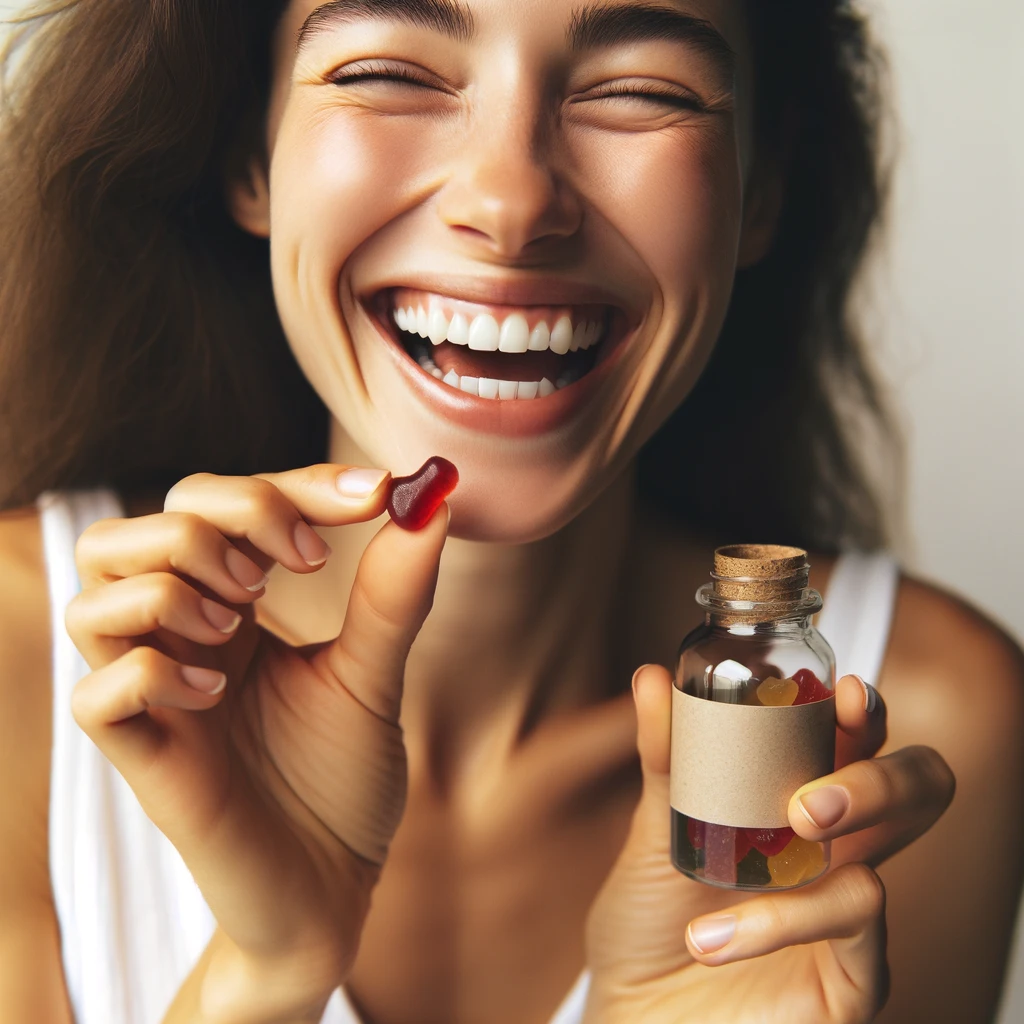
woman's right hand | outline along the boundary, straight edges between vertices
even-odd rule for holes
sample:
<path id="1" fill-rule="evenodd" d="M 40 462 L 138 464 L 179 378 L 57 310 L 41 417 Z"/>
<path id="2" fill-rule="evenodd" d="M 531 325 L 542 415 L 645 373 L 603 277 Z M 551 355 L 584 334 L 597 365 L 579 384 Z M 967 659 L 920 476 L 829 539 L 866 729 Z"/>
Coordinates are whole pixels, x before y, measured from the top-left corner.
<path id="1" fill-rule="evenodd" d="M 223 969 L 262 1002 L 275 999 L 266 985 L 251 986 L 252 976 L 287 978 L 297 992 L 327 994 L 343 980 L 354 958 L 371 893 L 404 809 L 407 763 L 399 716 L 406 656 L 430 608 L 448 521 L 446 505 L 416 534 L 388 522 L 363 553 L 341 633 L 334 641 L 296 648 L 256 625 L 254 604 L 264 592 L 265 572 L 276 562 L 297 573 L 314 573 L 326 560 L 327 548 L 307 524 L 332 526 L 374 519 L 385 509 L 387 473 L 365 499 L 345 498 L 335 485 L 343 466 L 320 465 L 288 472 L 247 477 L 190 476 L 173 486 L 159 515 L 98 521 L 82 534 L 75 552 L 83 590 L 66 609 L 67 631 L 93 671 L 75 687 L 73 716 L 130 784 L 147 814 L 180 852 L 218 922 L 218 934 L 233 959 Z M 370 470 L 355 480 L 373 486 Z M 292 995 L 280 994 L 282 1013 Z"/>

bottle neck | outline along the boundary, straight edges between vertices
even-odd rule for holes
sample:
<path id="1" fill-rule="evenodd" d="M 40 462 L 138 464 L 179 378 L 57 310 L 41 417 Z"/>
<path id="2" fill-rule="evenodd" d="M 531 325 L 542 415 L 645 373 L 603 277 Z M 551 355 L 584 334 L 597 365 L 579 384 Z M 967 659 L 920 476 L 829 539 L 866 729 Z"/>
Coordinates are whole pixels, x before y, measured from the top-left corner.
<path id="1" fill-rule="evenodd" d="M 709 625 L 748 635 L 755 631 L 784 631 L 798 633 L 811 628 L 811 617 L 822 608 L 822 600 L 818 592 L 808 587 L 795 589 L 784 595 L 767 595 L 765 600 L 750 600 L 723 596 L 719 588 L 719 582 L 715 581 L 699 588 L 696 596 L 697 602 L 705 611 L 706 621 Z"/>
<path id="2" fill-rule="evenodd" d="M 733 635 L 742 636 L 761 635 L 801 637 L 813 628 L 812 621 L 813 612 L 802 612 L 776 618 L 767 618 L 761 613 L 749 618 L 725 612 L 713 612 L 709 610 L 705 614 L 705 624 L 715 629 L 720 629 Z"/>
<path id="3" fill-rule="evenodd" d="M 790 628 L 799 631 L 809 629 L 809 618 L 823 607 L 820 595 L 809 587 L 809 565 L 805 550 L 774 545 L 736 545 L 716 549 L 711 582 L 700 587 L 696 596 L 698 604 L 706 611 L 708 624 L 725 628 L 748 627 L 742 631 L 749 634 L 751 627 L 770 627 L 776 631 L 785 623 L 795 623 Z"/>

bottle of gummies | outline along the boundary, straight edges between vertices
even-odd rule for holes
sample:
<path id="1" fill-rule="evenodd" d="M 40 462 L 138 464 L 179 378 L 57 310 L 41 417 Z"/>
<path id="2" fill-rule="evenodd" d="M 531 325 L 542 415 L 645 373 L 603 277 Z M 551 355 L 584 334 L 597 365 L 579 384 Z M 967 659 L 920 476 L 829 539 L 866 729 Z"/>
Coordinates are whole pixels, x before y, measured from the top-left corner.
<path id="1" fill-rule="evenodd" d="M 675 867 L 695 880 L 733 889 L 791 888 L 807 883 L 826 870 L 830 845 L 803 840 L 788 826 L 787 803 L 799 786 L 833 771 L 835 735 L 834 656 L 826 641 L 811 624 L 811 616 L 823 606 L 819 593 L 808 588 L 809 567 L 805 550 L 772 545 L 734 545 L 716 550 L 712 582 L 699 588 L 696 601 L 706 610 L 706 621 L 683 640 L 679 653 L 673 696 L 670 785 L 672 857 Z"/>

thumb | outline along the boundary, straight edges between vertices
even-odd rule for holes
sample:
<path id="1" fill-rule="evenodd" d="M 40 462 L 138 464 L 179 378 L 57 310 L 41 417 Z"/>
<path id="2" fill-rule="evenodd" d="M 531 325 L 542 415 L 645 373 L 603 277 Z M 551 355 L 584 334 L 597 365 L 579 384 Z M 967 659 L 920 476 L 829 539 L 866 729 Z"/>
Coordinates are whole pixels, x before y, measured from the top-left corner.
<path id="1" fill-rule="evenodd" d="M 319 651 L 311 661 L 313 667 L 340 682 L 361 704 L 377 716 L 394 724 L 398 723 L 406 660 L 411 646 L 432 606 L 441 553 L 445 544 L 450 515 L 447 504 L 443 504 L 423 528 L 412 533 L 389 521 L 375 536 L 362 555 L 350 596 L 343 627 L 339 637 Z"/>
<path id="2" fill-rule="evenodd" d="M 590 911 L 586 933 L 588 961 L 601 985 L 633 985 L 668 974 L 692 960 L 685 944 L 685 928 L 707 890 L 678 872 L 671 861 L 669 778 L 672 678 L 665 668 L 648 664 L 635 672 L 633 686 L 637 717 L 637 742 L 642 772 L 642 792 L 635 809 L 628 835 L 617 861 Z"/>
<path id="3" fill-rule="evenodd" d="M 672 677 L 661 665 L 644 665 L 633 676 L 633 688 L 637 719 L 637 744 L 643 776 L 642 794 L 634 816 L 629 843 L 637 843 L 647 854 L 664 852 L 666 859 L 669 855 L 669 780 Z"/>

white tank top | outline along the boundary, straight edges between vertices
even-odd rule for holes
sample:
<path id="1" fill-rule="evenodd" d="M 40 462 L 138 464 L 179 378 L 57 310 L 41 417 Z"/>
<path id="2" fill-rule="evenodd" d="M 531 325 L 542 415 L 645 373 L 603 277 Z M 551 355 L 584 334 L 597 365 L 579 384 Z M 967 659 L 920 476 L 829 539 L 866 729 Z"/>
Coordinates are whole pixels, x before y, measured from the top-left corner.
<path id="1" fill-rule="evenodd" d="M 46 492 L 39 499 L 51 609 L 53 698 L 53 733 L 49 819 L 49 862 L 67 986 L 76 1024 L 158 1024 L 213 933 L 214 918 L 176 850 L 147 818 L 124 780 L 74 722 L 70 710 L 71 689 L 90 670 L 63 627 L 65 608 L 80 588 L 73 551 L 79 535 L 95 520 L 125 515 L 115 492 L 101 489 L 92 491 Z M 886 648 L 898 580 L 898 568 L 889 556 L 847 553 L 837 561 L 828 590 L 828 602 L 817 624 L 835 649 L 838 673 L 856 672 L 868 681 L 877 680 Z M 580 1024 L 587 995 L 590 975 L 583 970 L 549 1024 Z M 324 1024 L 362 1024 L 343 989 L 335 991 L 323 1018 Z"/>

